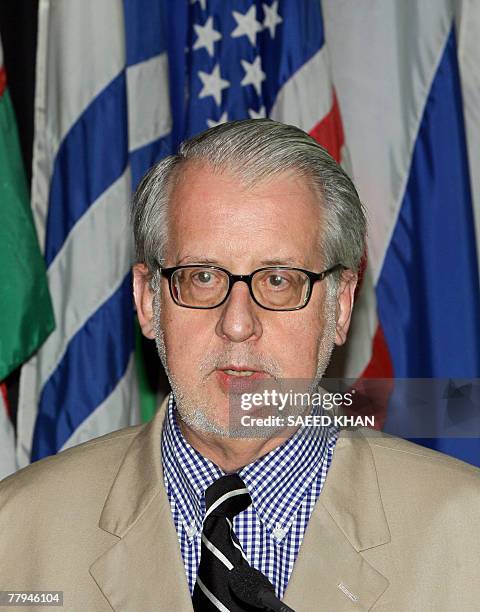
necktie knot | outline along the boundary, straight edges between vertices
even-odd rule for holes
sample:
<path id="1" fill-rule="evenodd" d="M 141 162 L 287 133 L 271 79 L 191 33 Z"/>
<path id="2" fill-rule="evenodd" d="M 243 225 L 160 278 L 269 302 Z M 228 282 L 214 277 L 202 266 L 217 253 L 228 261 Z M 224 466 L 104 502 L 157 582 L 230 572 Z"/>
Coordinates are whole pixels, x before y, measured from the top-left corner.
<path id="1" fill-rule="evenodd" d="M 231 519 L 244 510 L 251 504 L 251 498 L 245 485 L 241 478 L 236 474 L 229 474 L 219 479 L 207 488 L 205 492 L 206 514 L 205 518 L 214 515 L 227 517 Z"/>

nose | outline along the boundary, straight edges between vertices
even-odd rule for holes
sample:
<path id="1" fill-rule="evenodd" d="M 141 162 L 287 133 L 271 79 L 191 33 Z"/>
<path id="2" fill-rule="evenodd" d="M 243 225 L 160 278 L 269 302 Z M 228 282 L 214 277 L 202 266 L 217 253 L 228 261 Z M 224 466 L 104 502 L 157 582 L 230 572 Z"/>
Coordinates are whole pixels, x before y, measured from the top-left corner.
<path id="1" fill-rule="evenodd" d="M 226 302 L 223 306 L 222 312 L 216 326 L 216 332 L 221 338 L 229 340 L 233 342 L 242 342 L 246 340 L 259 338 L 262 334 L 262 326 L 256 311 L 257 307 L 253 301 L 246 283 L 242 281 L 238 281 L 233 286 Z"/>

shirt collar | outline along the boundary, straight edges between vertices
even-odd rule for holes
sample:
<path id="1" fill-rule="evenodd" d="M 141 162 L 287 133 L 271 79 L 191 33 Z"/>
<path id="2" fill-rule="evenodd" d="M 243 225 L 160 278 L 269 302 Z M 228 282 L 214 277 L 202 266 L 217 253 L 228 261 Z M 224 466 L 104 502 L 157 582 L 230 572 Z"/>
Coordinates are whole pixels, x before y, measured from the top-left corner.
<path id="1" fill-rule="evenodd" d="M 334 446 L 338 433 L 336 428 L 314 427 L 301 427 L 296 433 L 282 444 L 254 462 L 240 469 L 238 473 L 245 483 L 252 499 L 252 505 L 261 520 L 269 531 L 276 532 L 278 541 L 287 533 L 306 494 L 307 490 L 318 475 L 327 456 L 328 449 Z M 201 529 L 205 508 L 204 493 L 207 487 L 225 474 L 221 469 L 194 449 L 185 439 L 177 423 L 174 395 L 170 394 L 167 413 L 162 434 L 162 455 L 165 485 L 179 512 L 188 535 L 191 539 Z"/>

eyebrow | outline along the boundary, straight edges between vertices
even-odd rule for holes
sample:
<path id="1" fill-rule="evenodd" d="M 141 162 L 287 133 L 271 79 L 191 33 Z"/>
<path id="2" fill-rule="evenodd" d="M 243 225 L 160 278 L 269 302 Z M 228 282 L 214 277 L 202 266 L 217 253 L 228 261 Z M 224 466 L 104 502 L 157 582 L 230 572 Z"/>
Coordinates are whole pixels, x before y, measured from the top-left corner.
<path id="1" fill-rule="evenodd" d="M 269 266 L 284 266 L 297 267 L 301 267 L 298 261 L 290 257 L 280 258 L 264 260 L 260 262 L 262 265 Z"/>
<path id="2" fill-rule="evenodd" d="M 220 266 L 220 264 L 218 260 L 205 257 L 196 257 L 189 255 L 188 255 L 181 258 L 177 260 L 177 265 L 180 265 L 187 260 L 191 260 L 186 263 L 191 263 L 208 264 Z"/>
<path id="3" fill-rule="evenodd" d="M 289 257 L 281 257 L 283 258 L 265 259 L 260 262 L 260 266 L 279 266 L 302 267 L 302 264 L 298 262 L 295 258 Z M 196 257 L 188 255 L 179 259 L 176 265 L 182 265 L 183 262 L 192 263 L 215 265 L 220 267 L 224 267 L 224 264 L 217 259 L 205 257 Z"/>

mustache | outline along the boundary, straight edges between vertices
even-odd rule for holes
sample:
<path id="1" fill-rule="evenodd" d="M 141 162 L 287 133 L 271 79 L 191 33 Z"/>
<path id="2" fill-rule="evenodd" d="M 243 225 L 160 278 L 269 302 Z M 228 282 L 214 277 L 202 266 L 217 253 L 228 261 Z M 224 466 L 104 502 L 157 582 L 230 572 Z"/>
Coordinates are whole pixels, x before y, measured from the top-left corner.
<path id="1" fill-rule="evenodd" d="M 270 375 L 275 379 L 281 378 L 281 369 L 277 361 L 269 355 L 261 353 L 243 347 L 240 349 L 235 347 L 206 355 L 200 364 L 200 370 L 207 374 L 212 372 L 217 369 L 225 368 L 229 365 L 244 366 L 246 365 L 255 370 L 263 371 Z"/>

